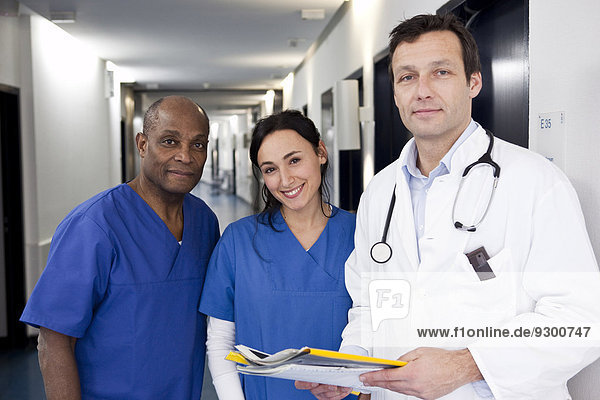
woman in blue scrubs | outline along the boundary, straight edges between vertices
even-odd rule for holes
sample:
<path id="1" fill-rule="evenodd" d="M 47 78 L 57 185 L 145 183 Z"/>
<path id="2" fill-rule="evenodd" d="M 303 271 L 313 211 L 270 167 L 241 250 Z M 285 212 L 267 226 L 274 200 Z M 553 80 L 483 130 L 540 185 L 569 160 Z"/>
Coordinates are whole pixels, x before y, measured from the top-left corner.
<path id="1" fill-rule="evenodd" d="M 236 343 L 272 353 L 288 348 L 310 347 L 337 350 L 341 342 L 341 333 L 347 322 L 347 313 L 352 303 L 344 285 L 344 264 L 352 249 L 356 216 L 329 204 L 325 178 L 328 164 L 327 151 L 313 122 L 297 111 L 288 110 L 265 118 L 258 122 L 253 132 L 250 153 L 251 162 L 261 172 L 264 183 L 262 190 L 265 207 L 261 213 L 241 219 L 227 227 L 214 251 L 209 265 L 199 310 L 209 316 L 207 351 L 213 381 L 220 399 L 275 400 L 315 399 L 310 392 L 295 389 L 293 381 L 252 376 L 238 376 L 234 363 L 223 359 Z"/>

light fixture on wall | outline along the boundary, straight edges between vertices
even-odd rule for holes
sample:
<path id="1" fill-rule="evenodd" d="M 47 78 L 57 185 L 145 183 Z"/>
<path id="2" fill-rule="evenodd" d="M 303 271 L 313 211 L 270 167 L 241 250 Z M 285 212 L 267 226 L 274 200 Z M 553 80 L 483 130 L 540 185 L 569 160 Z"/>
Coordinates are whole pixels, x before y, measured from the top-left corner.
<path id="1" fill-rule="evenodd" d="M 114 76 L 114 70 L 105 69 L 105 98 L 110 98 L 114 97 L 114 87 L 115 83 Z"/>
<path id="2" fill-rule="evenodd" d="M 64 23 L 75 23 L 76 21 L 76 13 L 73 11 L 50 11 L 50 19 L 53 23 L 57 24 Z"/>
<path id="3" fill-rule="evenodd" d="M 265 94 L 264 96 L 265 106 L 266 115 L 269 115 L 273 113 L 274 102 L 275 94 L 274 90 L 268 90 Z"/>

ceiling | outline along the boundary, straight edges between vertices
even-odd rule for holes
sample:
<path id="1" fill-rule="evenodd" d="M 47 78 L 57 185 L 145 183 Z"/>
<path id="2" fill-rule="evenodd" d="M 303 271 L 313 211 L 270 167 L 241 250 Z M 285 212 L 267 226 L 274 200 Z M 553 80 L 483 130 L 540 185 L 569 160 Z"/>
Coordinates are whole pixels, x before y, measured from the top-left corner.
<path id="1" fill-rule="evenodd" d="M 76 23 L 58 24 L 67 32 L 87 45 L 99 56 L 114 63 L 135 79 L 139 88 L 166 91 L 172 90 L 267 89 L 280 87 L 281 80 L 301 62 L 310 46 L 318 37 L 344 0 L 101 0 L 21 0 L 22 4 L 49 19 L 51 11 L 75 11 Z M 302 20 L 301 9 L 325 9 L 325 20 Z M 288 41 L 294 41 L 297 47 L 291 47 Z"/>

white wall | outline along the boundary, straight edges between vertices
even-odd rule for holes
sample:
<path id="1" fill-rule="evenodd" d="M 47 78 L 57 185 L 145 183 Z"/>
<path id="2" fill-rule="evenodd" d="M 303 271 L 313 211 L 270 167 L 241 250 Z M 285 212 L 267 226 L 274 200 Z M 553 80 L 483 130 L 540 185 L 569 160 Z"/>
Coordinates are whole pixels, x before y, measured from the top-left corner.
<path id="1" fill-rule="evenodd" d="M 61 219 L 76 205 L 98 192 L 118 183 L 120 150 L 117 146 L 120 130 L 118 123 L 120 119 L 119 97 L 105 98 L 105 63 L 54 24 L 22 7 L 21 17 L 0 17 L 0 52 L 2 56 L 0 72 L 0 83 L 20 88 L 25 248 L 25 259 L 27 294 L 31 291 L 45 264 L 51 236 Z"/>
<path id="2" fill-rule="evenodd" d="M 19 22 L 19 17 L 8 17 L 0 16 L 0 53 L 3 57 L 0 57 L 0 83 L 16 87 L 20 81 L 19 62 L 19 56 L 20 52 L 19 45 L 20 43 L 18 34 Z"/>
<path id="3" fill-rule="evenodd" d="M 565 12 L 565 3 L 558 0 L 530 0 L 530 145 L 534 151 L 540 139 L 536 129 L 538 113 L 566 111 L 566 127 L 565 172 L 577 190 L 586 217 L 588 229 L 596 255 L 600 257 L 600 180 L 591 172 L 600 170 L 600 98 L 600 81 L 594 77 L 600 72 L 600 47 L 595 43 L 600 34 L 597 18 L 600 14 L 600 3 L 593 0 L 581 0 L 569 3 L 568 12 Z"/>
<path id="4" fill-rule="evenodd" d="M 530 146 L 534 151 L 538 144 L 535 128 L 538 113 L 566 111 L 566 131 L 565 170 L 578 192 L 596 256 L 600 256 L 600 180 L 592 173 L 600 169 L 600 96 L 600 81 L 595 77 L 600 70 L 600 47 L 595 44 L 600 34 L 597 18 L 600 13 L 600 4 L 594 0 L 582 0 L 566 4 L 559 0 L 530 0 Z M 388 33 L 399 21 L 419 13 L 434 13 L 446 0 L 407 1 L 387 0 L 353 0 L 348 11 L 324 42 L 294 75 L 292 87 L 284 91 L 284 103 L 298 109 L 307 103 L 309 116 L 321 127 L 321 94 L 332 86 L 336 80 L 343 79 L 359 68 L 363 67 L 364 102 L 366 107 L 373 107 L 373 58 L 387 47 Z M 600 390 L 600 363 L 595 363 L 570 381 L 569 386 L 574 399 L 593 399 Z M 373 157 L 372 133 L 368 131 L 363 143 L 363 160 Z"/>
<path id="5" fill-rule="evenodd" d="M 95 193 L 111 185 L 108 172 L 109 148 L 109 122 L 108 103 L 104 96 L 104 62 L 95 56 L 65 32 L 42 17 L 31 16 L 32 64 L 34 91 L 34 125 L 36 144 L 38 207 L 41 238 L 50 238 L 59 220 L 63 218 L 74 205 L 83 201 Z"/>
<path id="6" fill-rule="evenodd" d="M 564 161 L 564 171 L 573 183 L 580 199 L 590 237 L 596 256 L 600 257 L 600 181 L 595 172 L 600 170 L 600 99 L 600 82 L 596 77 L 600 70 L 600 48 L 596 42 L 600 32 L 597 19 L 600 14 L 600 3 L 594 0 L 581 0 L 567 4 L 559 0 L 530 0 L 530 41 L 529 45 L 530 77 L 530 147 L 534 150 L 539 147 L 541 139 L 536 128 L 539 113 L 564 111 L 566 115 Z M 568 383 L 574 399 L 596 399 L 600 389 L 600 362 L 595 362 Z"/>
<path id="7" fill-rule="evenodd" d="M 18 62 L 20 74 L 17 86 L 20 90 L 21 142 L 23 202 L 24 236 L 25 244 L 25 272 L 26 294 L 31 292 L 44 266 L 48 250 L 49 239 L 40 240 L 39 233 L 37 185 L 37 163 L 35 157 L 35 147 L 36 149 L 34 126 L 32 65 L 31 36 L 31 20 L 29 16 L 21 16 L 19 20 L 19 53 Z"/>

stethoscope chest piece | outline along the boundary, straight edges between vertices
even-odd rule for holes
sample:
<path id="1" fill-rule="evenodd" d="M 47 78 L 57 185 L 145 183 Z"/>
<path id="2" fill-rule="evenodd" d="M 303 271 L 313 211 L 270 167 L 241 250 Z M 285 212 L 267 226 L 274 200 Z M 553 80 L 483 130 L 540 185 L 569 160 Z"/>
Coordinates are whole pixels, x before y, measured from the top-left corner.
<path id="1" fill-rule="evenodd" d="M 371 248 L 370 253 L 372 260 L 376 262 L 381 264 L 385 263 L 389 261 L 392 255 L 392 250 L 389 244 L 383 241 L 381 241 L 374 244 Z"/>

